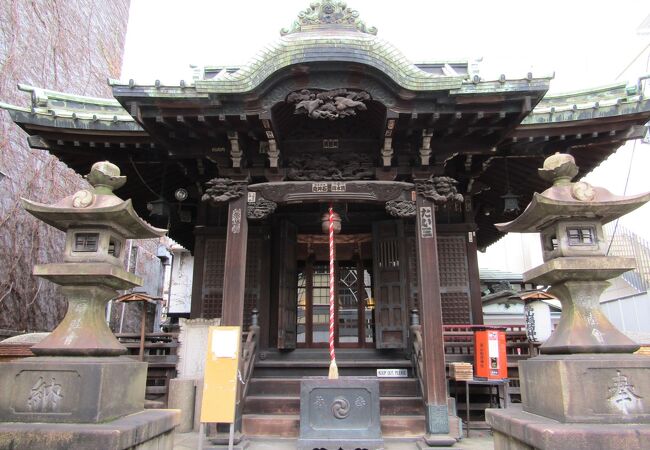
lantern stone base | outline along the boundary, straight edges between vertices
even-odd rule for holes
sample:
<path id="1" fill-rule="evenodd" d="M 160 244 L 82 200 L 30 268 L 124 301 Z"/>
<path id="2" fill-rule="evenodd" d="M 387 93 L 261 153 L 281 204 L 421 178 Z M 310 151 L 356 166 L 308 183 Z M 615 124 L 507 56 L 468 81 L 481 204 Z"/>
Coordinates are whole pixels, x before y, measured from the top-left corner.
<path id="1" fill-rule="evenodd" d="M 113 450 L 172 450 L 173 446 L 174 429 L 179 423 L 179 413 L 175 410 L 146 410 L 126 416 L 113 421 L 97 424 L 39 423 L 0 423 L 0 450 L 85 450 L 90 449 Z"/>
<path id="2" fill-rule="evenodd" d="M 13 362 L 4 363 L 0 376 L 0 422 L 35 423 L 73 423 L 77 424 L 106 422 L 124 416 L 140 412 L 144 409 L 144 400 L 147 364 L 125 357 L 32 357 Z"/>
<path id="3" fill-rule="evenodd" d="M 650 358 L 628 354 L 576 354 L 572 355 L 543 355 L 521 362 L 519 366 L 523 411 L 563 422 L 598 423 L 650 423 L 650 375 Z"/>
<path id="4" fill-rule="evenodd" d="M 646 400 L 650 394 L 650 358 L 628 354 L 574 354 L 570 355 L 542 355 L 519 363 L 522 404 L 503 410 L 486 410 L 486 421 L 493 428 L 495 450 L 534 450 L 568 449 L 577 450 L 612 449 L 640 450 L 648 448 L 650 440 L 650 406 Z"/>
<path id="5" fill-rule="evenodd" d="M 650 441 L 650 424 L 605 424 L 583 423 L 561 423 L 555 420 L 522 411 L 521 407 L 517 405 L 504 409 L 486 409 L 486 421 L 493 428 L 494 446 L 495 450 L 556 450 L 560 449 L 583 450 L 607 449 L 646 450 Z M 547 386 L 548 390 L 552 390 L 551 386 Z"/>

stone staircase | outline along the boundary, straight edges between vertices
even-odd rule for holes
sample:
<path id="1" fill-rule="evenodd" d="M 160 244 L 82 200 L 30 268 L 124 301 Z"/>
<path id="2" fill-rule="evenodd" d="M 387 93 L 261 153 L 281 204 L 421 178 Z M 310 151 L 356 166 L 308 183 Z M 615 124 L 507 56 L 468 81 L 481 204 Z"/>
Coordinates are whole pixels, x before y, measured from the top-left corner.
<path id="1" fill-rule="evenodd" d="M 300 381 L 302 377 L 326 376 L 328 369 L 328 354 L 326 350 L 300 349 L 290 353 L 268 352 L 258 361 L 250 383 L 247 397 L 244 405 L 242 427 L 243 434 L 251 438 L 295 438 L 299 437 L 300 421 Z M 375 378 L 379 368 L 407 369 L 408 378 L 380 378 L 380 401 L 381 427 L 384 438 L 410 438 L 422 436 L 425 432 L 425 422 L 424 409 L 418 381 L 413 375 L 411 363 L 403 353 L 395 352 L 384 353 L 368 349 L 352 349 L 337 351 L 337 365 L 341 377 L 358 376 Z M 457 417 L 451 417 L 452 435 L 460 435 Z"/>

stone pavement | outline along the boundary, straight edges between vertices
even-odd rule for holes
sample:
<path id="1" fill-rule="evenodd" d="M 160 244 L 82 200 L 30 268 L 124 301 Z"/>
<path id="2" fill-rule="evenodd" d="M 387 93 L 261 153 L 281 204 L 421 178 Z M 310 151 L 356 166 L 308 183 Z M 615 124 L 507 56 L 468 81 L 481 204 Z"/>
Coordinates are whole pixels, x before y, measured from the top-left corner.
<path id="1" fill-rule="evenodd" d="M 494 450 L 493 439 L 488 432 L 472 432 L 472 437 L 463 439 L 454 446 L 460 450 Z M 248 450 L 295 450 L 295 439 L 274 439 L 276 440 L 262 441 L 258 440 L 254 441 L 248 446 Z M 175 434 L 174 446 L 174 450 L 196 450 L 198 447 L 198 433 L 192 432 L 190 433 Z M 386 450 L 411 450 L 416 448 L 415 443 L 390 441 L 386 445 Z M 206 441 L 205 445 L 209 444 Z"/>

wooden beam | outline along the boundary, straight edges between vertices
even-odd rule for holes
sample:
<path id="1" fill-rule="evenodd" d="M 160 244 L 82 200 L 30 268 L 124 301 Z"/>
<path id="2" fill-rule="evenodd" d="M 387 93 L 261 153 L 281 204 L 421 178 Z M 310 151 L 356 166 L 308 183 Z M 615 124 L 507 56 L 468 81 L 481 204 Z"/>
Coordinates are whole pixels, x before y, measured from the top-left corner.
<path id="1" fill-rule="evenodd" d="M 248 236 L 247 207 L 247 194 L 245 189 L 244 194 L 239 198 L 230 202 L 228 208 L 228 220 L 226 244 L 223 292 L 222 325 L 229 326 L 243 326 L 244 302 L 247 246 Z"/>
<path id="2" fill-rule="evenodd" d="M 423 397 L 426 407 L 426 430 L 428 434 L 447 434 L 449 430 L 446 378 L 440 285 L 440 278 L 438 268 L 437 234 L 435 220 L 435 205 L 429 200 L 418 194 L 416 202 L 416 248 L 417 260 L 418 296 L 421 310 L 422 350 L 424 370 L 422 383 L 424 387 Z"/>
<path id="3" fill-rule="evenodd" d="M 196 235 L 193 255 L 194 257 L 192 285 L 190 319 L 194 319 L 203 317 L 203 275 L 205 263 L 205 236 L 201 235 Z"/>
<path id="4" fill-rule="evenodd" d="M 467 232 L 467 254 L 469 286 L 470 286 L 470 302 L 472 322 L 473 325 L 482 325 L 484 322 L 483 316 L 480 283 L 480 277 L 477 253 L 476 236 L 474 231 Z"/>

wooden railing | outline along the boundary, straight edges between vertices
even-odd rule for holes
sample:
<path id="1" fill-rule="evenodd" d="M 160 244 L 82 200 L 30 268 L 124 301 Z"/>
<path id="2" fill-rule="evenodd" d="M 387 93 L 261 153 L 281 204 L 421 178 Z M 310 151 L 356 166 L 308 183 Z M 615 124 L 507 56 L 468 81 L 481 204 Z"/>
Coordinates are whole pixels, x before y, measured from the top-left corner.
<path id="1" fill-rule="evenodd" d="M 148 363 L 146 387 L 146 395 L 149 400 L 154 400 L 162 402 L 158 406 L 166 407 L 168 395 L 170 380 L 176 376 L 178 337 L 178 333 L 167 333 L 158 332 L 154 333 L 145 333 L 143 360 Z M 138 359 L 141 346 L 140 339 L 140 333 L 120 333 L 115 335 L 122 345 L 126 347 L 128 351 L 128 356 Z"/>
<path id="2" fill-rule="evenodd" d="M 242 384 L 238 397 L 238 403 L 245 399 L 248 389 L 249 382 L 253 372 L 258 353 L 259 337 L 258 313 L 257 309 L 253 309 L 251 317 L 251 324 L 247 333 L 245 333 L 245 340 L 242 353 L 241 377 L 240 381 Z"/>
<path id="3" fill-rule="evenodd" d="M 495 327 L 505 329 L 506 335 L 506 353 L 508 360 L 508 374 L 510 381 L 510 394 L 519 395 L 518 361 L 527 359 L 538 354 L 538 345 L 528 341 L 524 325 L 506 325 Z M 484 325 L 444 325 L 443 333 L 445 356 L 445 362 L 448 364 L 452 362 L 474 362 L 474 330 L 486 328 Z M 410 346 L 411 358 L 414 372 L 418 380 L 424 399 L 426 394 L 422 376 L 424 369 L 423 363 L 422 332 L 417 311 L 411 311 Z"/>
<path id="4" fill-rule="evenodd" d="M 483 325 L 445 325 L 443 330 L 446 362 L 473 362 L 474 348 L 473 334 L 475 330 L 485 328 Z M 537 355 L 537 346 L 528 341 L 526 334 L 524 325 L 500 325 L 495 328 L 505 329 L 506 335 L 506 354 L 508 358 L 509 365 L 516 365 L 519 360 L 526 359 Z"/>
<path id="5" fill-rule="evenodd" d="M 423 350 L 421 330 L 421 325 L 412 323 L 410 327 L 411 345 L 411 358 L 414 371 L 419 383 L 421 393 L 423 394 L 423 399 L 426 398 L 425 394 L 425 388 L 423 375 L 424 371 Z"/>

